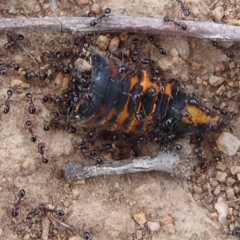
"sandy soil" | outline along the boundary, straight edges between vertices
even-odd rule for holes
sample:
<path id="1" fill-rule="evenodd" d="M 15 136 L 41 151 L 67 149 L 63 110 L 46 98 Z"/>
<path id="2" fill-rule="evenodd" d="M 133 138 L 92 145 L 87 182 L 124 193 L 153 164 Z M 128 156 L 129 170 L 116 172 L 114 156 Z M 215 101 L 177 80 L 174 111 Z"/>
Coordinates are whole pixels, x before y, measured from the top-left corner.
<path id="1" fill-rule="evenodd" d="M 51 120 L 51 112 L 54 108 L 53 103 L 43 103 L 42 97 L 49 94 L 53 95 L 60 90 L 54 81 L 55 77 L 44 82 L 36 80 L 26 81 L 23 75 L 23 71 L 38 71 L 39 67 L 27 53 L 39 60 L 41 55 L 45 51 L 55 52 L 77 47 L 72 44 L 76 36 L 64 34 L 45 34 L 27 33 L 20 45 L 16 44 L 11 50 L 7 51 L 2 47 L 8 40 L 5 34 L 0 34 L 0 59 L 6 63 L 17 62 L 23 70 L 18 72 L 10 68 L 6 75 L 0 75 L 0 93 L 1 99 L 0 128 L 1 133 L 0 162 L 1 190 L 0 209 L 0 239 L 41 239 L 42 225 L 45 215 L 38 210 L 38 206 L 42 203 L 51 205 L 56 209 L 62 209 L 65 213 L 65 217 L 57 217 L 54 213 L 47 215 L 51 222 L 48 239 L 68 239 L 73 236 L 82 236 L 87 230 L 91 235 L 91 239 L 131 240 L 140 239 L 150 240 L 165 239 L 235 239 L 223 233 L 223 228 L 217 221 L 210 218 L 210 212 L 198 202 L 194 200 L 188 185 L 188 181 L 184 177 L 180 179 L 172 177 L 165 173 L 156 172 L 95 178 L 69 185 L 61 174 L 67 161 L 72 161 L 91 164 L 90 160 L 84 158 L 77 148 L 83 135 L 82 129 L 78 129 L 76 134 L 69 134 L 62 130 L 43 131 L 43 126 Z M 230 97 L 232 93 L 237 93 L 238 89 L 240 66 L 238 47 L 228 42 L 237 57 L 231 59 L 214 47 L 210 41 L 175 37 L 160 37 L 156 40 L 167 50 L 167 55 L 163 57 L 150 45 L 150 58 L 155 61 L 163 71 L 165 79 L 180 77 L 184 82 L 190 92 L 195 91 L 208 107 L 225 102 L 235 115 L 233 123 L 235 127 L 234 135 L 240 138 L 239 118 L 237 100 Z M 236 18 L 239 14 L 236 9 L 237 1 L 218 1 L 214 4 L 210 1 L 186 0 L 184 4 L 188 7 L 191 13 L 189 17 L 185 17 L 177 1 L 161 1 L 153 0 L 131 1 L 119 0 L 99 1 L 101 8 L 111 7 L 113 13 L 134 16 L 163 17 L 168 15 L 178 19 L 185 19 L 222 22 Z M 8 1 L 3 0 L 0 4 L 0 17 L 23 17 L 62 16 L 81 16 L 89 10 L 91 3 L 82 6 L 82 1 L 61 1 L 56 11 L 52 12 L 48 1 L 26 1 L 20 0 Z M 25 189 L 26 195 L 21 203 L 19 216 L 13 218 L 11 214 L 14 205 L 17 201 L 19 189 Z M 208 79 L 212 74 L 222 76 L 225 80 L 223 84 L 224 90 L 210 85 Z M 41 142 L 46 145 L 46 156 L 49 160 L 49 164 L 42 164 L 41 156 L 37 151 L 37 146 Z M 208 160 L 214 155 L 219 153 L 212 138 L 213 145 L 205 147 L 204 158 Z M 28 114 L 29 101 L 26 97 L 27 92 L 32 92 L 36 114 Z M 8 88 L 14 92 L 10 100 L 10 110 L 8 114 L 3 113 Z M 38 139 L 35 143 L 30 140 L 31 135 L 24 125 L 28 119 L 33 123 L 33 132 Z M 222 154 L 223 162 L 229 164 L 236 161 L 236 157 L 231 158 Z M 160 228 L 153 232 L 148 227 L 151 222 L 160 223 Z M 28 84 L 25 89 L 22 85 L 16 89 L 16 78 Z M 219 71 L 216 67 L 220 62 L 225 70 Z M 140 36 L 143 42 L 146 41 L 145 36 Z M 218 89 L 220 94 L 215 94 Z"/>

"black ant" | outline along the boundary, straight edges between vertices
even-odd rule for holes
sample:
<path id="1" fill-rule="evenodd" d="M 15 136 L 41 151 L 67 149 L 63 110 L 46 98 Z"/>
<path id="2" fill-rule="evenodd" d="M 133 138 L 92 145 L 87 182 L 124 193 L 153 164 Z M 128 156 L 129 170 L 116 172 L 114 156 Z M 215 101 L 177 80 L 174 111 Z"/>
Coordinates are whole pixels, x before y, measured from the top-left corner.
<path id="1" fill-rule="evenodd" d="M 30 99 L 28 110 L 30 114 L 34 114 L 36 111 L 36 107 L 35 107 L 33 102 L 32 95 L 31 93 L 26 93 L 26 97 L 29 99 Z"/>
<path id="2" fill-rule="evenodd" d="M 189 16 L 190 14 L 190 13 L 189 9 L 185 6 L 184 5 L 182 1 L 183 0 L 176 0 L 181 6 L 183 13 L 185 16 Z"/>
<path id="3" fill-rule="evenodd" d="M 239 228 L 235 228 L 232 232 L 233 237 L 234 236 L 238 236 L 236 237 L 240 238 L 240 229 Z"/>
<path id="4" fill-rule="evenodd" d="M 39 143 L 38 146 L 38 152 L 41 154 L 42 158 L 42 162 L 46 164 L 48 163 L 48 159 L 44 157 L 45 153 L 45 147 L 44 143 Z"/>
<path id="5" fill-rule="evenodd" d="M 90 240 L 91 238 L 90 233 L 88 232 L 84 232 L 83 237 L 84 240 Z"/>
<path id="6" fill-rule="evenodd" d="M 180 151 L 182 149 L 182 145 L 178 144 L 175 144 L 173 147 L 174 150 L 176 151 Z"/>
<path id="7" fill-rule="evenodd" d="M 156 43 L 153 35 L 152 35 L 148 36 L 148 38 L 149 42 L 155 46 L 158 50 L 161 55 L 166 55 L 166 50 L 160 46 Z"/>
<path id="8" fill-rule="evenodd" d="M 5 105 L 3 112 L 6 114 L 10 111 L 10 99 L 12 95 L 13 94 L 11 90 L 7 90 L 7 96 L 8 96 L 6 100 L 5 101 L 4 105 Z"/>
<path id="9" fill-rule="evenodd" d="M 111 148 L 112 150 L 112 144 L 108 143 L 107 143 L 103 145 L 101 149 L 101 152 L 110 150 Z"/>
<path id="10" fill-rule="evenodd" d="M 6 75 L 7 73 L 7 69 L 5 68 L 1 68 L 0 71 L 0 75 Z"/>
<path id="11" fill-rule="evenodd" d="M 16 71 L 20 70 L 19 69 L 19 65 L 13 62 L 9 63 L 11 64 L 6 64 L 2 61 L 0 59 L 0 65 L 2 68 L 0 70 L 0 75 L 6 75 L 7 73 L 7 68 L 10 68 L 15 70 Z M 3 68 L 4 65 L 6 68 Z"/>
<path id="12" fill-rule="evenodd" d="M 36 78 L 36 79 L 41 80 L 43 81 L 47 79 L 48 75 L 47 73 L 41 73 L 39 72 L 35 73 L 32 71 L 30 72 L 26 72 L 25 74 L 25 78 L 28 80 L 32 80 Z"/>
<path id="13" fill-rule="evenodd" d="M 103 162 L 101 158 L 95 158 L 94 161 L 96 165 L 99 165 L 103 163 Z"/>
<path id="14" fill-rule="evenodd" d="M 90 22 L 90 26 L 93 27 L 97 25 L 99 23 L 100 23 L 103 18 L 108 17 L 108 16 L 111 12 L 111 9 L 109 8 L 105 8 L 107 9 L 104 9 L 103 13 L 96 19 L 94 19 Z M 92 18 L 92 13 L 90 12 L 88 16 L 91 16 Z"/>
<path id="15" fill-rule="evenodd" d="M 32 129 L 33 125 L 31 121 L 29 120 L 28 119 L 25 123 L 25 127 L 28 129 L 31 134 L 31 140 L 32 142 L 36 142 L 37 138 L 36 137 L 33 133 Z"/>
<path id="16" fill-rule="evenodd" d="M 185 93 L 186 91 L 186 87 L 182 81 L 180 80 L 182 79 L 176 78 L 173 79 L 175 85 L 176 85 L 181 93 Z"/>
<path id="17" fill-rule="evenodd" d="M 223 47 L 219 46 L 217 41 L 212 41 L 212 45 L 218 49 L 221 50 L 223 54 L 224 54 L 229 58 L 233 58 L 234 56 L 234 54 L 230 51 L 227 49 Z"/>
<path id="18" fill-rule="evenodd" d="M 67 125 L 66 127 L 65 125 L 65 129 L 67 133 L 76 133 L 77 129 L 76 131 L 76 128 L 70 125 Z"/>
<path id="19" fill-rule="evenodd" d="M 187 25 L 186 24 L 182 22 L 178 22 L 174 20 L 168 16 L 165 16 L 164 18 L 164 22 L 172 22 L 177 26 L 181 28 L 181 29 L 185 31 L 186 29 L 187 31 Z"/>
<path id="20" fill-rule="evenodd" d="M 217 156 L 216 156 L 211 160 L 206 162 L 202 162 L 200 165 L 200 168 L 205 171 L 205 169 L 206 171 L 208 167 L 215 163 L 217 163 L 221 161 L 221 157 Z"/>
<path id="21" fill-rule="evenodd" d="M 49 208 L 44 204 L 40 204 L 39 207 L 40 210 L 46 213 L 47 212 L 57 213 L 55 214 L 59 216 L 61 217 L 65 215 L 64 211 L 60 210 L 51 209 Z"/>
<path id="22" fill-rule="evenodd" d="M 19 69 L 19 65 L 13 62 L 10 63 L 6 65 L 8 68 L 11 68 L 15 70 L 16 71 L 20 70 Z"/>
<path id="23" fill-rule="evenodd" d="M 21 34 L 20 33 L 14 41 L 10 35 L 8 35 L 9 41 L 8 42 L 4 44 L 4 48 L 8 50 L 9 49 L 13 47 L 18 41 L 22 41 L 24 38 L 25 37 Z"/>
<path id="24" fill-rule="evenodd" d="M 22 199 L 25 195 L 25 191 L 26 190 L 22 189 L 18 192 L 18 200 L 14 206 L 13 210 L 12 211 L 12 216 L 15 217 L 19 215 L 20 211 L 20 204 Z"/>

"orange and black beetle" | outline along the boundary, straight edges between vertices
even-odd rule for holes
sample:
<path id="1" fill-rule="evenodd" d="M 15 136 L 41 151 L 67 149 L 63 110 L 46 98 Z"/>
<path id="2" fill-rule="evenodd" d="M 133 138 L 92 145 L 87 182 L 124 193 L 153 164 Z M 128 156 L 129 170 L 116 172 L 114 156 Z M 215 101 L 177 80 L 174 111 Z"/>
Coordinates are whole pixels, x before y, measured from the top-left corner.
<path id="1" fill-rule="evenodd" d="M 120 60 L 115 58 L 109 58 L 100 54 L 90 54 L 89 58 L 92 69 L 90 74 L 85 74 L 76 69 L 72 77 L 73 87 L 70 94 L 72 98 L 69 100 L 68 117 L 69 121 L 79 122 L 83 127 L 97 127 L 113 131 L 117 130 L 125 132 L 147 133 L 153 129 L 160 129 L 161 132 L 177 136 L 181 136 L 209 131 L 220 131 L 225 128 L 226 124 L 221 115 L 205 106 L 195 97 L 188 94 L 175 85 L 161 83 L 159 78 L 154 82 L 145 70 L 136 70 L 134 75 L 121 71 Z"/>

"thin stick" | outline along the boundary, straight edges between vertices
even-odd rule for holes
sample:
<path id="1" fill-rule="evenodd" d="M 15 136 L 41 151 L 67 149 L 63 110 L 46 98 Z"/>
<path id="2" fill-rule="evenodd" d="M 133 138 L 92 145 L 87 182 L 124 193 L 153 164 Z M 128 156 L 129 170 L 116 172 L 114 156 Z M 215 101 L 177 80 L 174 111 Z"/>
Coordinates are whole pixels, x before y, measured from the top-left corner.
<path id="1" fill-rule="evenodd" d="M 154 171 L 162 171 L 170 173 L 174 173 L 176 167 L 178 167 L 180 160 L 179 156 L 173 153 L 169 152 L 165 153 L 166 152 L 159 152 L 156 156 L 152 157 L 147 156 L 132 160 L 132 159 L 109 162 L 98 165 L 91 166 L 78 164 L 78 163 L 67 162 L 66 167 L 66 173 L 65 171 L 67 181 L 71 183 L 71 182 L 82 179 L 87 178 L 99 176 L 121 174 L 132 173 Z"/>
<path id="2" fill-rule="evenodd" d="M 33 57 L 21 43 L 18 43 L 18 44 L 29 57 L 38 65 L 39 65 L 38 60 L 37 62 L 36 58 Z"/>
<path id="3" fill-rule="evenodd" d="M 59 17 L 37 18 L 0 19 L 0 33 L 7 33 L 12 31 L 17 32 L 59 32 L 64 31 L 71 33 L 82 33 L 91 32 L 114 33 L 126 31 L 126 32 L 139 33 L 158 35 L 172 35 L 218 40 L 240 41 L 240 27 L 224 24 L 219 24 L 211 22 L 186 21 L 182 20 L 187 26 L 187 30 L 182 30 L 171 22 L 164 22 L 163 18 L 132 17 L 120 15 L 118 16 L 114 15 L 109 17 L 107 21 L 102 21 L 101 26 L 90 27 L 90 21 L 94 18 L 82 17 Z"/>

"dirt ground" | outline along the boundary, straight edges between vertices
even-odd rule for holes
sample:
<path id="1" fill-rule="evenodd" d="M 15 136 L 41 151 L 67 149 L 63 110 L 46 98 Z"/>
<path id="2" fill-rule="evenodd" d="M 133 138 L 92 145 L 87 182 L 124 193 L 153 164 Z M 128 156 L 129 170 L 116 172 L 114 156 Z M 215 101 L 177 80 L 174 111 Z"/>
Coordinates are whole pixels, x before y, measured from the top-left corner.
<path id="1" fill-rule="evenodd" d="M 37 65 L 34 59 L 39 62 L 43 51 L 55 52 L 77 47 L 72 43 L 77 36 L 64 34 L 45 34 L 29 33 L 24 35 L 24 39 L 8 50 L 4 49 L 4 44 L 9 41 L 6 34 L 0 34 L 0 59 L 6 63 L 14 62 L 19 64 L 21 70 L 15 71 L 9 68 L 7 75 L 0 75 L 1 112 L 0 117 L 1 144 L 0 149 L 0 174 L 1 178 L 0 187 L 0 239 L 25 239 L 41 239 L 42 225 L 47 218 L 51 221 L 48 239 L 68 239 L 73 236 L 83 236 L 84 232 L 90 232 L 92 240 L 105 239 L 115 240 L 202 239 L 234 239 L 229 229 L 221 225 L 213 215 L 217 212 L 212 206 L 218 195 L 213 193 L 213 184 L 208 188 L 200 187 L 215 177 L 217 169 L 214 163 L 207 172 L 195 173 L 191 176 L 173 177 L 166 173 L 156 172 L 97 177 L 69 185 L 61 174 L 67 161 L 92 164 L 89 159 L 84 158 L 77 148 L 83 136 L 82 128 L 78 128 L 76 134 L 70 134 L 65 131 L 51 129 L 45 132 L 42 126 L 50 122 L 53 103 L 43 103 L 43 96 L 56 94 L 60 90 L 56 83 L 56 74 L 45 81 L 24 79 L 24 72 L 44 70 L 44 65 Z M 162 56 L 149 44 L 150 58 L 158 64 L 162 71 L 165 79 L 180 77 L 190 92 L 196 92 L 207 106 L 226 104 L 234 115 L 233 123 L 235 137 L 240 137 L 238 104 L 240 73 L 239 45 L 231 42 L 221 44 L 235 54 L 235 58 L 229 58 L 220 50 L 214 47 L 210 41 L 206 40 L 160 36 L 156 38 L 159 44 L 166 49 L 168 55 Z M 101 0 L 93 2 L 103 8 L 110 7 L 113 14 L 122 14 L 132 16 L 163 17 L 168 15 L 176 19 L 185 19 L 203 21 L 228 22 L 232 19 L 239 18 L 239 0 L 217 1 L 184 0 L 184 4 L 190 11 L 190 17 L 184 17 L 180 4 L 176 1 L 158 0 L 127 1 Z M 83 16 L 91 8 L 92 2 L 77 0 L 59 0 L 57 9 L 52 11 L 48 1 L 1 0 L 0 5 L 0 16 L 5 18 L 59 16 Z M 220 155 L 227 168 L 222 171 L 229 174 L 231 166 L 239 165 L 238 155 L 231 157 L 219 153 L 213 137 L 211 146 L 204 146 L 204 159 L 209 162 L 214 155 Z M 65 212 L 65 216 L 59 217 L 53 213 L 46 216 L 38 210 L 39 204 L 50 205 Z M 18 193 L 21 188 L 27 193 L 20 204 L 20 214 L 16 217 L 12 217 L 12 210 L 18 199 Z M 36 146 L 42 142 L 46 147 L 45 154 L 49 161 L 48 165 L 43 163 Z M 28 114 L 29 100 L 25 97 L 28 92 L 32 92 L 36 114 Z M 209 85 L 209 78 L 213 75 L 220 76 L 225 80 L 217 86 Z M 10 102 L 10 112 L 3 114 L 9 88 L 13 93 Z M 27 120 L 31 120 L 33 134 L 37 136 L 37 141 L 32 143 L 30 131 L 24 126 Z M 215 197 L 209 207 L 204 200 L 211 195 Z M 239 220 L 238 211 L 239 207 L 237 202 L 232 209 L 237 211 L 234 222 Z M 221 193 L 225 194 L 225 183 L 221 183 Z M 139 36 L 143 45 L 146 41 L 146 36 Z M 22 80 L 18 88 L 15 80 Z M 237 199 L 239 194 L 235 193 L 232 199 Z M 18 33 L 10 33 L 14 38 Z M 233 176 L 237 185 L 239 180 Z M 157 230 L 151 227 L 157 224 Z"/>

